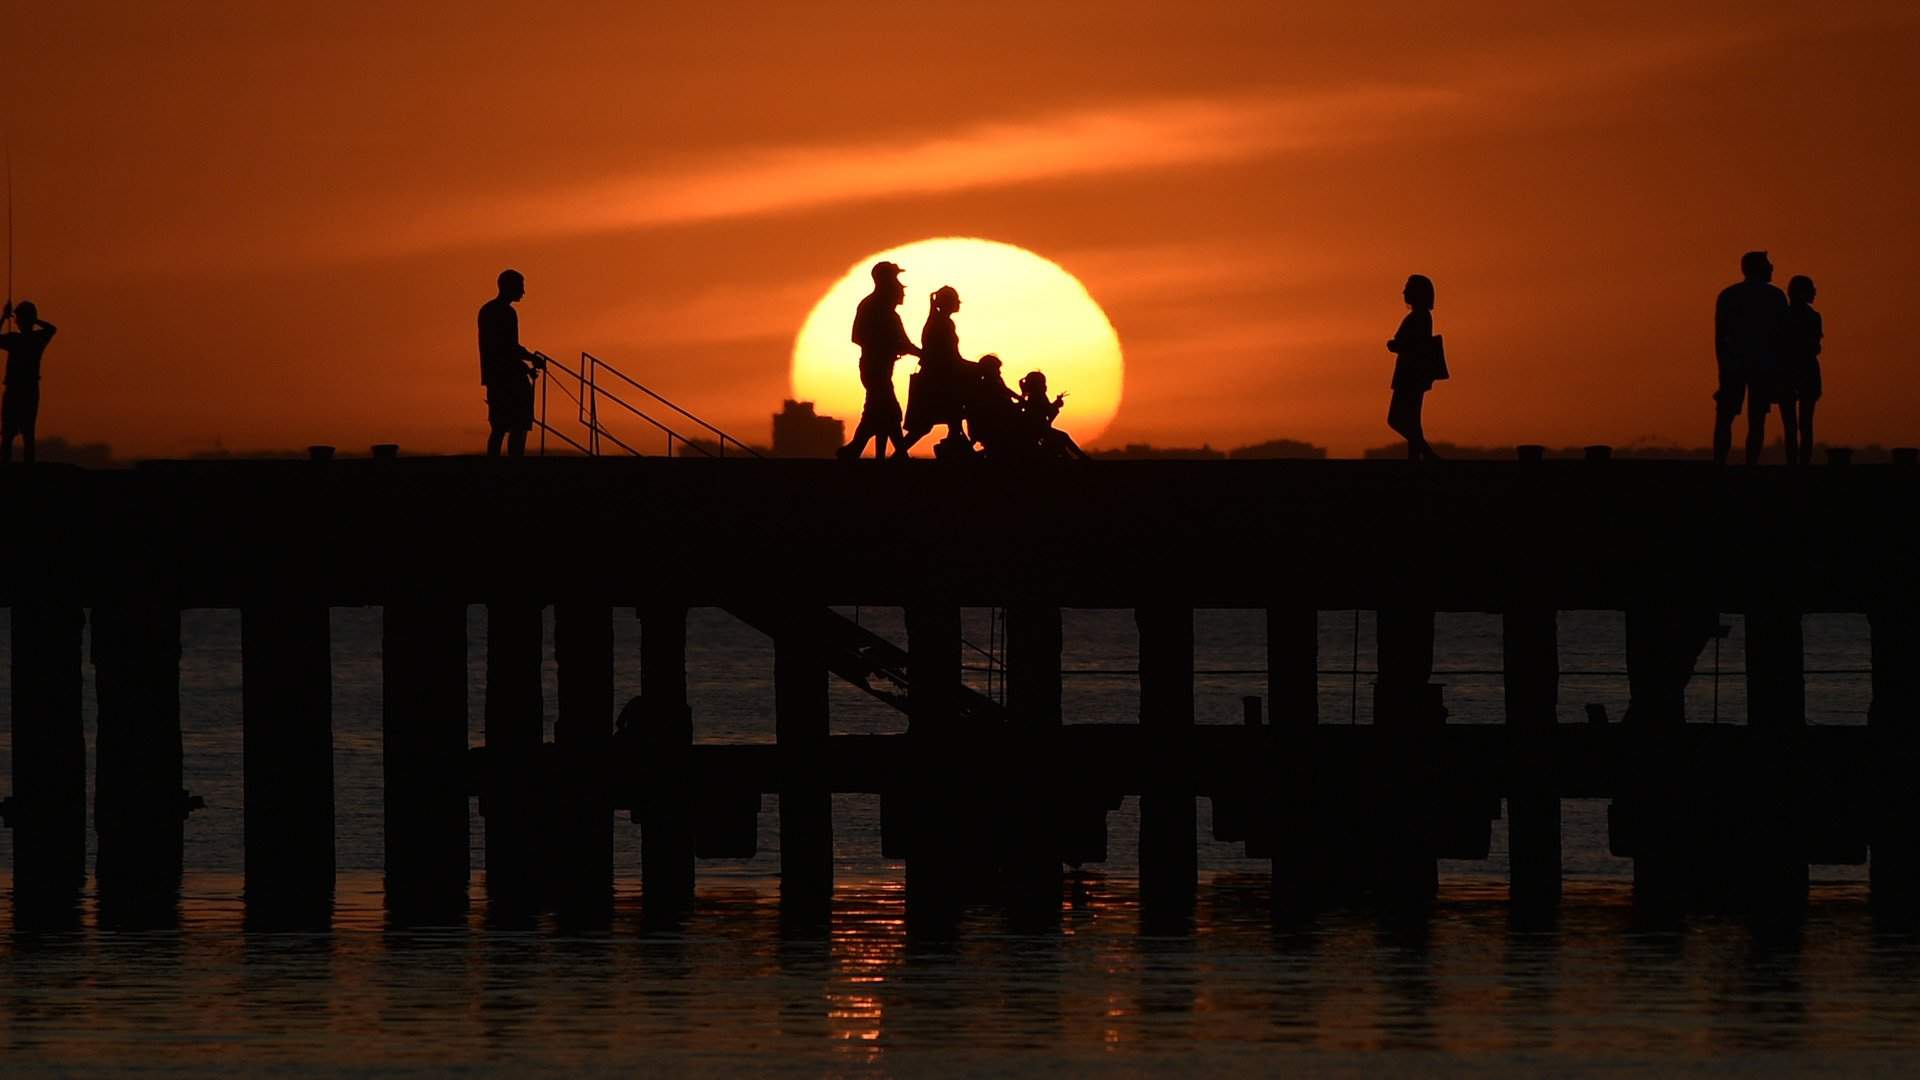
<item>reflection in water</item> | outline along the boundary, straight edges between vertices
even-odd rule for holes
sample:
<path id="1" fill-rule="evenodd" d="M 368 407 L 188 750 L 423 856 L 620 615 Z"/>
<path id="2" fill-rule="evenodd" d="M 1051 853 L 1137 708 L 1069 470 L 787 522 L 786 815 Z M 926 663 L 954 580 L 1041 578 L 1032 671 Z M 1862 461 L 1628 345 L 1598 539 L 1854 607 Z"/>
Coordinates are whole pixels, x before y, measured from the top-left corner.
<path id="1" fill-rule="evenodd" d="M 11 1073 L 34 1063 L 57 1068 L 226 1067 L 247 1073 L 297 1062 L 338 1070 L 414 1066 L 504 1073 L 606 1066 L 681 1071 L 1007 1071 L 1041 1059 L 1066 1070 L 1107 1064 L 1231 1075 L 1270 1073 L 1276 1051 L 1312 1071 L 1426 1070 L 1445 1060 L 1550 1070 L 1598 1060 L 1645 1067 L 1701 1066 L 1725 1057 L 1781 1072 L 1920 1046 L 1920 940 L 1874 933 L 1859 888 L 1824 888 L 1801 938 L 1760 939 L 1736 920 L 1698 921 L 1679 933 L 1635 931 L 1625 886 L 1573 887 L 1558 925 L 1538 930 L 1512 924 L 1494 889 L 1451 881 L 1432 919 L 1407 925 L 1352 911 L 1277 930 L 1267 917 L 1260 875 L 1217 875 L 1204 887 L 1191 935 L 1143 934 L 1132 881 L 1087 873 L 1068 888 L 1057 930 L 1023 933 L 990 908 L 967 913 L 953 936 L 931 943 L 909 937 L 898 876 L 839 882 L 829 922 L 782 922 L 776 882 L 745 877 L 716 879 L 679 930 L 647 924 L 631 882 L 622 882 L 610 928 L 579 933 L 546 916 L 516 930 L 489 929 L 478 910 L 461 926 L 406 929 L 388 924 L 376 874 L 344 875 L 331 933 L 248 933 L 237 877 L 191 877 L 175 930 L 101 931 L 92 912 L 82 930 L 59 933 L 0 926 L 0 1039 Z"/>

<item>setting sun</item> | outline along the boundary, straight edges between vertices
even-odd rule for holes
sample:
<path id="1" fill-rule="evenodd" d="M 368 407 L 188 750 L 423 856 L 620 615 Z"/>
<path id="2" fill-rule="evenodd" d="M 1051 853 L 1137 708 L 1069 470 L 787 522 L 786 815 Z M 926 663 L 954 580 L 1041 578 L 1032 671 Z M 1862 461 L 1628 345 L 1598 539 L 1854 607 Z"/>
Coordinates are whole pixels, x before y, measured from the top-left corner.
<path id="1" fill-rule="evenodd" d="M 850 342 L 849 331 L 855 307 L 872 288 L 870 266 L 883 259 L 901 264 L 908 295 L 900 314 L 910 336 L 919 341 L 930 294 L 945 284 L 956 288 L 964 304 L 956 317 L 963 355 L 972 360 L 991 352 L 1002 358 L 1010 385 L 1033 369 L 1045 372 L 1051 392 L 1069 395 L 1057 425 L 1085 445 L 1104 433 L 1120 405 L 1123 383 L 1123 361 L 1118 337 L 1103 310 L 1074 276 L 1054 262 L 1020 247 L 984 239 L 948 237 L 920 241 L 868 255 L 849 269 L 814 306 L 795 341 L 791 378 L 794 397 L 815 402 L 820 412 L 844 418 L 850 431 L 860 415 L 863 396 L 857 369 L 858 348 Z M 916 360 L 905 356 L 895 369 L 896 393 L 905 405 Z M 917 453 L 931 453 L 931 439 L 916 447 Z"/>

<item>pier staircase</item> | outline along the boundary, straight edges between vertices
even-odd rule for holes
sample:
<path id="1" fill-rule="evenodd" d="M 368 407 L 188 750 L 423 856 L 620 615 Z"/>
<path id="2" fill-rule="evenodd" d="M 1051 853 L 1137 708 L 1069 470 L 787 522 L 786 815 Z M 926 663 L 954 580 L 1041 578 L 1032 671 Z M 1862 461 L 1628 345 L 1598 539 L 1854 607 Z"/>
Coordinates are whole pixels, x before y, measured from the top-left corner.
<path id="1" fill-rule="evenodd" d="M 900 711 L 907 711 L 909 680 L 908 651 L 828 607 L 806 614 L 803 627 L 783 626 L 778 615 L 769 609 L 731 606 L 725 610 L 752 627 L 772 637 L 784 633 L 805 633 L 820 646 L 829 672 Z M 954 704 L 963 722 L 1000 723 L 1006 719 L 1005 706 L 987 694 L 963 685 L 957 691 Z M 992 662 L 993 653 L 963 641 L 963 646 L 986 654 Z"/>
<path id="2" fill-rule="evenodd" d="M 533 355 L 546 376 L 539 381 L 538 453 L 545 455 L 548 436 L 579 454 L 593 457 L 620 453 L 641 457 L 635 426 L 664 441 L 666 456 L 764 457 L 753 448 L 658 393 L 596 355 L 583 351 L 576 367 L 540 352 Z M 811 623 L 802 629 L 821 645 L 831 673 L 904 713 L 907 709 L 909 678 L 907 651 L 828 607 L 806 616 Z M 962 720 L 986 723 L 1004 722 L 1006 709 L 993 696 L 962 685 L 954 698 Z M 728 608 L 729 613 L 771 637 L 780 628 L 774 612 L 756 608 Z M 1001 662 L 994 647 L 983 649 L 963 639 L 964 647 L 985 657 L 989 688 Z M 566 422 L 564 404 L 558 414 L 549 413 L 549 389 L 555 389 L 575 406 L 571 425 Z M 608 417 L 617 418 L 621 427 L 608 423 Z"/>
<path id="3" fill-rule="evenodd" d="M 611 364 L 584 350 L 576 367 L 542 353 L 534 353 L 537 366 L 547 374 L 538 381 L 537 454 L 546 454 L 548 435 L 575 452 L 589 456 L 617 453 L 643 457 L 637 443 L 644 438 L 664 438 L 665 456 L 738 457 L 764 457 L 753 448 L 644 385 Z M 564 403 L 557 414 L 549 411 L 549 391 L 555 389 L 575 406 L 571 425 L 566 421 Z"/>

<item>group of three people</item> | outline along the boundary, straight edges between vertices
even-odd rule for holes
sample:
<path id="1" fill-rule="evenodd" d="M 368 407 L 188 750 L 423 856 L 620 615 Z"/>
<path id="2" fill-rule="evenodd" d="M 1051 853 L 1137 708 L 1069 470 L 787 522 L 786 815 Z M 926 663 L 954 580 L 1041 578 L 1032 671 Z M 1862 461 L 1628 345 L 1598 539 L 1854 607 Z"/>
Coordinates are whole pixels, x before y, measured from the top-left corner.
<path id="1" fill-rule="evenodd" d="M 841 459 L 858 459 L 871 440 L 877 457 L 903 457 L 937 425 L 947 425 L 947 436 L 936 448 L 937 456 L 967 456 L 978 445 L 986 458 L 1027 459 L 1087 456 L 1067 434 L 1051 426 L 1064 406 L 1064 394 L 1049 399 L 1046 376 L 1036 369 L 1020 379 L 1018 392 L 1005 384 L 999 357 L 989 354 L 973 362 L 962 357 L 953 317 L 962 304 L 958 293 L 951 285 L 934 290 L 919 346 L 909 338 L 897 310 L 906 297 L 899 264 L 884 260 L 872 266 L 873 291 L 857 305 L 850 339 L 860 347 L 859 372 L 865 395 L 864 409 L 851 441 L 838 451 Z M 908 408 L 903 413 L 892 384 L 895 364 L 906 354 L 919 358 L 919 369 L 910 381 Z"/>

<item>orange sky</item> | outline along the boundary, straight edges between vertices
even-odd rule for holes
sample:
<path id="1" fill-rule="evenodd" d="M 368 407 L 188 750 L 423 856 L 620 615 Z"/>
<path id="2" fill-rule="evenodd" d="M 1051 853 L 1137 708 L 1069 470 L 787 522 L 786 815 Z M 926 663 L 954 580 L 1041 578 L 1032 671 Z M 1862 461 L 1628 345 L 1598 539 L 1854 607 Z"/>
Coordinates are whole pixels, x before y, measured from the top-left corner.
<path id="1" fill-rule="evenodd" d="M 822 0 L 779 4 L 328 4 L 295 13 L 259 3 L 33 5 L 3 0 L 0 25 L 16 28 L 0 70 L 0 112 L 15 158 L 17 287 L 63 330 L 47 357 L 41 434 L 110 442 L 121 455 L 392 441 L 420 450 L 475 450 L 484 437 L 472 319 L 502 265 L 527 272 L 523 338 L 559 357 L 590 348 L 739 434 L 761 441 L 784 393 L 792 337 L 814 301 L 853 259 L 925 235 L 977 235 L 1030 247 L 1079 275 L 1112 319 L 1128 356 L 1126 399 L 1103 445 L 1306 438 L 1345 453 L 1393 441 L 1383 422 L 1400 283 L 1411 270 L 1434 276 L 1454 379 L 1428 401 L 1428 434 L 1455 442 L 1706 442 L 1711 415 L 1710 305 L 1748 247 L 1769 248 L 1781 273 L 1815 276 L 1829 333 L 1821 437 L 1836 442 L 1920 443 L 1911 325 L 1916 289 L 1920 7 L 1898 3 L 1595 3 L 1568 15 L 1533 4 L 1134 2 L 883 5 Z M 992 349 L 992 330 L 961 315 L 968 352 Z"/>

